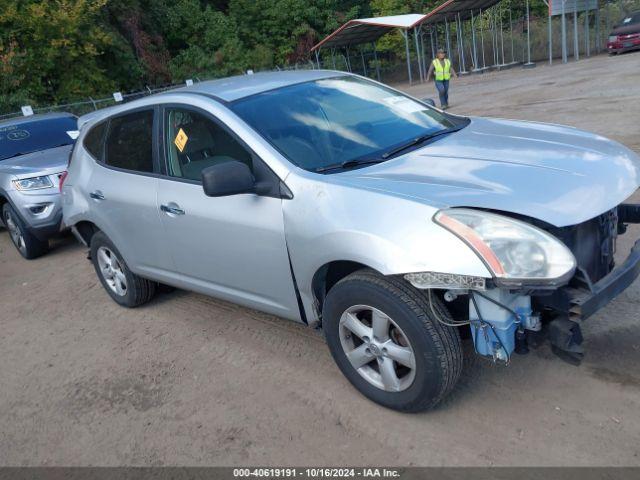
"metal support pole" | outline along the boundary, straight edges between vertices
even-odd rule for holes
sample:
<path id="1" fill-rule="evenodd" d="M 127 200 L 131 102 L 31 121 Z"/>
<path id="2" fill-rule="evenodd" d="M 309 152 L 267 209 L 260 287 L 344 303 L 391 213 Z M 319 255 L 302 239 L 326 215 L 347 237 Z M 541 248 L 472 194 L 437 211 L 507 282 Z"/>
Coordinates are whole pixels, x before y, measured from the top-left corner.
<path id="1" fill-rule="evenodd" d="M 378 59 L 376 45 L 375 40 L 372 44 L 376 69 L 376 74 L 378 82 L 379 81 L 381 81 L 380 71 L 380 67 Z"/>
<path id="2" fill-rule="evenodd" d="M 576 61 L 579 60 L 579 54 L 578 33 L 578 21 L 577 10 L 574 10 L 573 20 L 574 26 L 574 57 Z"/>
<path id="3" fill-rule="evenodd" d="M 565 3 L 565 0 L 560 0 L 562 3 L 561 20 L 562 42 L 562 62 L 566 64 L 568 62 L 567 55 L 566 27 Z"/>
<path id="4" fill-rule="evenodd" d="M 445 31 L 446 39 L 445 37 L 446 45 L 447 55 L 451 56 L 450 39 L 450 35 L 448 22 L 446 16 L 445 19 Z"/>
<path id="5" fill-rule="evenodd" d="M 367 72 L 366 63 L 365 61 L 363 47 L 360 48 L 360 49 L 362 65 L 363 67 L 363 76 L 367 77 Z"/>
<path id="6" fill-rule="evenodd" d="M 428 69 L 427 68 L 427 64 L 424 45 L 424 34 L 422 30 L 422 27 L 420 27 L 420 47 L 421 55 L 420 55 L 422 63 L 424 78 L 426 82 L 426 77 Z"/>
<path id="7" fill-rule="evenodd" d="M 509 20 L 510 28 L 511 50 L 511 63 L 515 63 L 514 52 L 514 45 L 513 30 L 512 11 L 512 7 L 511 0 L 509 2 Z"/>
<path id="8" fill-rule="evenodd" d="M 481 26 L 480 30 L 481 40 L 481 47 L 482 53 L 483 69 L 487 68 L 486 67 L 485 56 L 484 33 L 484 29 L 482 25 L 482 11 L 480 10 L 479 16 L 481 20 Z"/>
<path id="9" fill-rule="evenodd" d="M 598 5 L 595 12 L 595 31 L 596 41 L 595 43 L 596 53 L 600 53 L 601 51 L 601 45 L 602 47 L 600 32 L 600 22 L 601 22 L 599 5 Z"/>
<path id="10" fill-rule="evenodd" d="M 502 13 L 503 13 L 502 9 L 502 5 L 500 5 L 500 10 L 499 8 L 500 16 L 500 39 L 501 45 L 502 61 L 502 65 L 506 65 L 505 59 L 504 44 L 503 32 L 504 34 L 503 25 Z"/>
<path id="11" fill-rule="evenodd" d="M 473 14 L 473 10 L 471 10 L 471 23 L 472 35 L 473 57 L 474 71 L 478 71 L 479 70 L 478 65 L 477 48 L 476 44 L 475 23 L 475 19 Z"/>
<path id="12" fill-rule="evenodd" d="M 319 56 L 319 50 L 316 50 L 315 52 L 316 60 L 318 68 L 319 69 L 321 69 L 320 61 Z"/>
<path id="13" fill-rule="evenodd" d="M 331 56 L 333 69 L 336 70 L 335 54 L 335 50 L 333 47 L 331 50 Z"/>
<path id="14" fill-rule="evenodd" d="M 435 58 L 435 54 L 434 35 L 434 30 L 432 27 L 430 30 L 430 41 L 431 45 L 432 59 Z"/>
<path id="15" fill-rule="evenodd" d="M 585 53 L 586 57 L 590 57 L 590 42 L 589 21 L 589 13 L 588 8 L 585 12 L 584 34 L 585 40 Z"/>
<path id="16" fill-rule="evenodd" d="M 463 74 L 467 73 L 466 69 L 466 65 L 464 51 L 463 28 L 462 22 L 460 18 L 460 14 L 458 12 L 458 25 L 460 49 L 461 54 L 462 70 L 459 72 Z"/>
<path id="17" fill-rule="evenodd" d="M 411 66 L 410 53 L 409 46 L 408 31 L 406 30 L 401 32 L 404 37 L 405 41 L 406 56 L 408 73 L 409 84 L 411 85 L 412 83 L 412 75 Z"/>
<path id="18" fill-rule="evenodd" d="M 420 53 L 418 35 L 418 27 L 414 27 L 413 32 L 414 32 L 414 36 L 416 52 L 416 56 L 418 65 L 420 81 L 422 83 L 424 82 L 424 78 L 421 60 L 420 59 Z"/>
<path id="19" fill-rule="evenodd" d="M 491 11 L 490 24 L 492 39 L 492 46 L 494 61 L 494 66 L 498 68 L 499 56 L 497 50 L 497 32 L 496 25 L 497 19 L 496 21 L 495 7 L 493 7 Z"/>
<path id="20" fill-rule="evenodd" d="M 345 56 L 348 72 L 351 73 L 353 72 L 350 60 L 350 55 L 349 48 L 347 47 L 345 48 L 346 56 Z"/>
<path id="21" fill-rule="evenodd" d="M 548 46 L 549 60 L 549 64 L 551 67 L 553 60 L 553 53 L 552 32 L 552 16 L 550 11 L 549 10 L 548 21 Z"/>
<path id="22" fill-rule="evenodd" d="M 462 71 L 462 55 L 460 47 L 459 32 L 458 24 L 457 21 L 457 17 L 454 17 L 454 19 L 456 27 L 456 45 L 458 56 L 458 69 Z"/>
<path id="23" fill-rule="evenodd" d="M 527 63 L 523 66 L 526 67 L 530 67 L 535 66 L 535 64 L 531 62 L 531 56 L 530 33 L 530 15 L 529 0 L 527 0 L 526 3 L 526 9 L 527 31 Z"/>

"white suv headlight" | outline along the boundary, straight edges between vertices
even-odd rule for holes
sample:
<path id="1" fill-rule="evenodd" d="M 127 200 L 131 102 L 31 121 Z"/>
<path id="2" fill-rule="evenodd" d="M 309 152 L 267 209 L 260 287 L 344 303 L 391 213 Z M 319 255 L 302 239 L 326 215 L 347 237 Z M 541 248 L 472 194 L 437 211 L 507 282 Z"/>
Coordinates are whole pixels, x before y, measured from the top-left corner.
<path id="1" fill-rule="evenodd" d="M 440 211 L 434 216 L 434 221 L 459 237 L 471 247 L 493 273 L 498 283 L 508 285 L 537 284 L 553 284 L 568 280 L 572 276 L 576 266 L 576 261 L 571 251 L 559 240 L 545 231 L 520 221 L 508 217 L 470 209 L 459 208 Z"/>
<path id="2" fill-rule="evenodd" d="M 39 177 L 34 177 L 17 180 L 13 180 L 14 187 L 19 190 L 35 190 L 40 189 L 49 188 L 53 187 L 53 184 L 48 176 L 37 176 Z"/>

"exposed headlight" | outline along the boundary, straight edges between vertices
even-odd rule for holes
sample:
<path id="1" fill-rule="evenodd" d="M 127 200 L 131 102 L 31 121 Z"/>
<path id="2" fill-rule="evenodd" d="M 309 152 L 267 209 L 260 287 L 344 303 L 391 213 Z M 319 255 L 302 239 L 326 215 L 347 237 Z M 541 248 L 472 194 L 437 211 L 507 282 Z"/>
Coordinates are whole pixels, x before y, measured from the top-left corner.
<path id="1" fill-rule="evenodd" d="M 613 35 L 614 36 L 609 36 L 608 39 L 609 42 L 616 42 L 618 38 L 617 36 Z"/>
<path id="2" fill-rule="evenodd" d="M 462 239 L 475 251 L 493 273 L 498 283 L 508 285 L 537 284 L 535 283 L 551 284 L 568 279 L 573 273 L 576 267 L 576 261 L 571 251 L 560 241 L 546 232 L 523 222 L 503 216 L 475 210 L 459 208 L 440 211 L 433 217 L 436 222 Z"/>
<path id="3" fill-rule="evenodd" d="M 40 176 L 38 177 L 34 177 L 17 180 L 13 181 L 14 186 L 19 190 L 32 190 L 48 188 L 54 187 L 52 183 L 48 176 Z"/>

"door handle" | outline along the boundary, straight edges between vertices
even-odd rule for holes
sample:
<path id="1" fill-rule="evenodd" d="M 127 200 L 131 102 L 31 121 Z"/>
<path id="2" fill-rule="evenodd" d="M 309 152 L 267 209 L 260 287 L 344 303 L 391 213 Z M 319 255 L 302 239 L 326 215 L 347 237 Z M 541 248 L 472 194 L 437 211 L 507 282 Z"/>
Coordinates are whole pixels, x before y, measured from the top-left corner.
<path id="1" fill-rule="evenodd" d="M 95 200 L 104 200 L 105 198 L 101 191 L 97 190 L 97 191 L 92 192 L 89 194 L 90 198 L 94 199 Z"/>
<path id="2" fill-rule="evenodd" d="M 160 209 L 163 212 L 170 215 L 184 215 L 185 211 L 176 206 L 175 207 L 170 205 L 161 205 Z"/>

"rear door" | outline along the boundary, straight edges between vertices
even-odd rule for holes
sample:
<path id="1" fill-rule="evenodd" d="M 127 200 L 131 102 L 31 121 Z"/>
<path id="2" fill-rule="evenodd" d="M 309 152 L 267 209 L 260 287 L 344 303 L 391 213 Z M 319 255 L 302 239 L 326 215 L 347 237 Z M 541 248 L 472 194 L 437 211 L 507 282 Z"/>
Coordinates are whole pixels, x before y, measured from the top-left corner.
<path id="1" fill-rule="evenodd" d="M 166 249 L 173 257 L 181 286 L 292 319 L 299 319 L 299 311 L 286 246 L 281 198 L 244 194 L 222 197 L 206 197 L 201 182 L 201 172 L 204 168 L 230 159 L 246 163 L 258 179 L 273 176 L 269 181 L 279 181 L 253 152 L 232 132 L 207 112 L 186 105 L 164 106 L 163 118 L 164 155 L 166 175 L 158 181 L 158 207 L 165 230 L 163 237 Z"/>
<path id="2" fill-rule="evenodd" d="M 156 108 L 151 107 L 137 110 L 111 118 L 105 125 L 106 130 L 103 142 L 103 149 L 99 154 L 98 164 L 93 170 L 88 194 L 96 222 L 99 226 L 114 243 L 123 256 L 129 267 L 136 273 L 151 276 L 157 271 L 171 270 L 173 266 L 170 255 L 162 251 L 160 239 L 163 233 L 162 226 L 157 208 L 157 191 L 159 167 L 158 156 L 158 130 Z"/>

